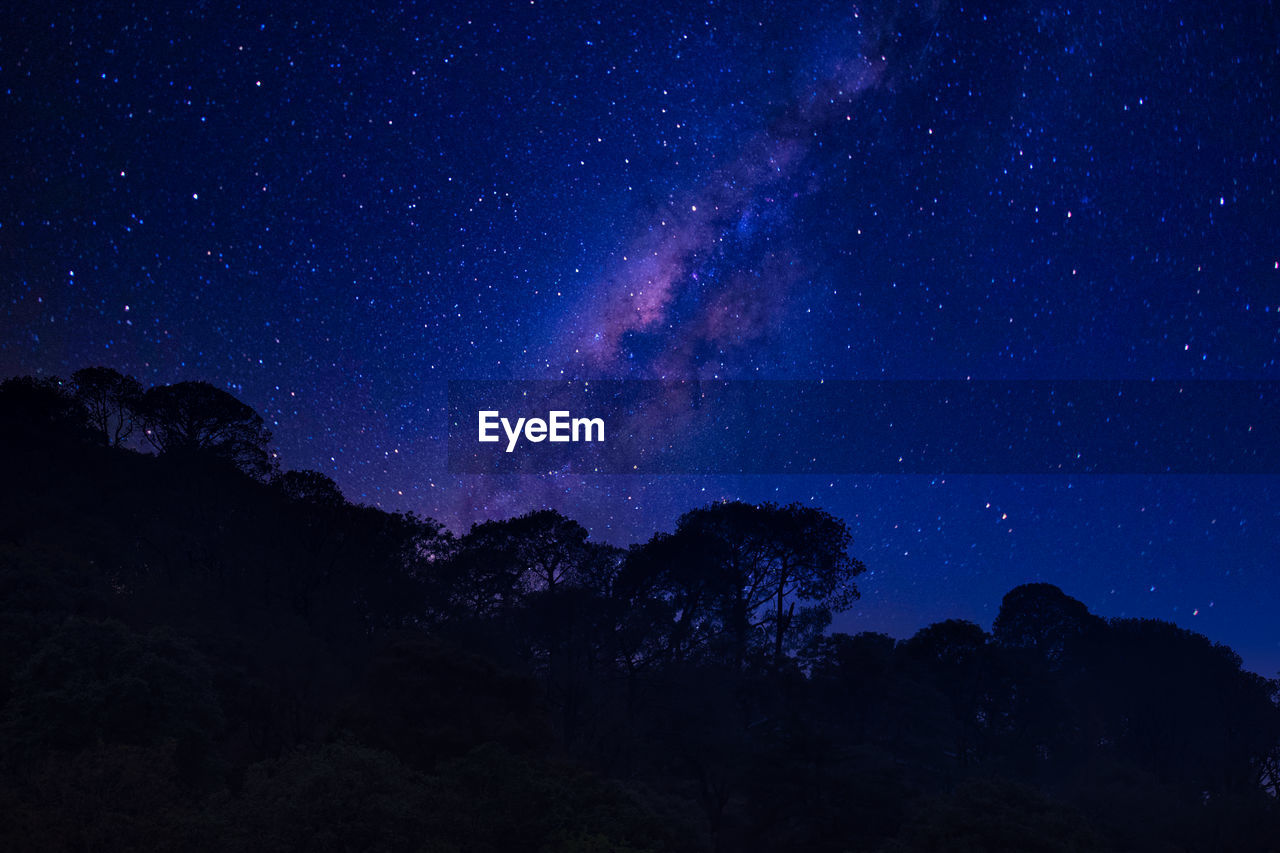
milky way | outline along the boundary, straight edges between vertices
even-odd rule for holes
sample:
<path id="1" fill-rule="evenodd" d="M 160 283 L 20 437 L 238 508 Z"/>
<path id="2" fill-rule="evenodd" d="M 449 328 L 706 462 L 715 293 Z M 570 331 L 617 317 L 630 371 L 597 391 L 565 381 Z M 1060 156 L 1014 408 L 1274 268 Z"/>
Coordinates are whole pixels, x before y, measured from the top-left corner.
<path id="1" fill-rule="evenodd" d="M 0 373 L 68 374 L 87 363 L 115 366 L 150 384 L 202 378 L 232 391 L 265 415 L 285 466 L 325 471 L 355 500 L 436 517 L 461 530 L 472 521 L 550 505 L 584 522 L 595 537 L 625 544 L 671 527 L 682 510 L 716 499 L 807 501 L 847 519 L 868 569 L 860 602 L 836 627 L 906 634 L 934 619 L 955 616 L 989 624 L 1004 591 L 1026 580 L 1051 580 L 1101 614 L 1164 617 L 1234 645 L 1260 671 L 1280 669 L 1280 497 L 1274 477 L 686 477 L 455 477 L 446 472 L 447 380 L 570 377 L 785 379 L 1280 379 L 1280 269 L 1275 226 L 1280 38 L 1273 8 L 1254 2 L 971 4 L 725 3 L 320 3 L 259 9 L 34 6 L 10 16 L 0 50 L 4 81 L 0 145 L 0 283 L 4 296 Z M 690 419 L 633 426 L 683 436 Z"/>
<path id="2" fill-rule="evenodd" d="M 645 373 L 662 378 L 693 378 L 715 368 L 696 364 L 691 355 L 704 345 L 718 349 L 752 344 L 781 312 L 776 310 L 800 275 L 801 259 L 788 250 L 769 251 L 755 268 L 731 265 L 717 282 L 706 270 L 709 258 L 718 254 L 726 240 L 746 234 L 763 208 L 788 204 L 789 185 L 811 146 L 820 139 L 823 126 L 878 80 L 885 59 L 858 57 L 840 66 L 768 129 L 754 135 L 730 164 L 708 176 L 703 187 L 653 215 L 639 236 L 630 242 L 607 277 L 592 288 L 585 302 L 569 319 L 570 330 L 554 343 L 547 360 L 569 360 L 571 375 L 628 375 L 638 372 L 628 363 L 623 338 L 630 333 L 653 333 L 663 339 L 664 349 Z M 672 320 L 673 306 L 692 289 L 707 293 L 692 316 Z"/>

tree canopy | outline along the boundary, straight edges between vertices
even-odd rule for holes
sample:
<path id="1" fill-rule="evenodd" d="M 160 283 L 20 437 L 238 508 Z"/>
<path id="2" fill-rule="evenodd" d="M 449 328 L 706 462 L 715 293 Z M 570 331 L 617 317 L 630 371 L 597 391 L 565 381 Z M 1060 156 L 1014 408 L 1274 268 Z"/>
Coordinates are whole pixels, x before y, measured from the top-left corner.
<path id="1" fill-rule="evenodd" d="M 0 384 L 0 544 L 0 848 L 74 850 L 698 851 L 906 851 L 923 850 L 1272 851 L 1280 834 L 1280 682 L 1246 671 L 1234 651 L 1164 620 L 1101 617 L 1056 585 L 1029 582 L 1006 594 L 990 630 L 970 620 L 945 618 L 905 638 L 829 632 L 831 617 L 856 599 L 863 567 L 846 524 L 816 507 L 730 502 L 691 509 L 670 529 L 625 549 L 595 541 L 583 525 L 548 508 L 479 523 L 457 536 L 433 520 L 349 502 L 331 478 L 316 471 L 272 472 L 263 421 L 244 403 L 202 382 L 135 391 L 136 383 L 109 370 L 78 371 L 74 383 L 20 377 Z M 121 425 L 130 412 L 150 433 L 146 445 Z"/>
<path id="2" fill-rule="evenodd" d="M 190 381 L 150 388 L 140 398 L 139 410 L 146 427 L 146 438 L 159 452 L 180 455 L 204 454 L 221 459 L 254 476 L 265 477 L 271 472 L 272 462 L 267 446 L 271 436 L 257 412 L 228 393 L 207 383 Z"/>
<path id="3" fill-rule="evenodd" d="M 72 376 L 75 397 L 84 408 L 90 424 L 101 436 L 103 441 L 112 446 L 120 446 L 133 434 L 137 421 L 144 389 L 138 380 L 107 367 L 90 367 L 77 370 Z"/>

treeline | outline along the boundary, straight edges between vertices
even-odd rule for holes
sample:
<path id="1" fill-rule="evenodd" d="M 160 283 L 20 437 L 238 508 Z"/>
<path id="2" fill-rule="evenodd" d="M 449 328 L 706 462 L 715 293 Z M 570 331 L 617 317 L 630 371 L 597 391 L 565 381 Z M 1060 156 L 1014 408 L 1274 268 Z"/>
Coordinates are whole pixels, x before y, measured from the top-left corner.
<path id="1" fill-rule="evenodd" d="M 686 512 L 674 530 L 625 550 L 590 541 L 582 526 L 550 510 L 478 525 L 458 537 L 431 520 L 350 504 L 324 474 L 277 470 L 261 417 L 231 395 L 201 382 L 148 388 L 112 370 L 91 367 L 66 381 L 17 377 L 0 386 L 0 847 L 15 850 L 835 851 L 1256 851 L 1280 849 L 1278 684 L 1246 671 L 1233 651 L 1164 621 L 1099 618 L 1054 586 L 1028 583 L 1007 594 L 991 632 L 957 619 L 928 626 L 910 639 L 826 633 L 832 615 L 851 604 L 862 567 L 842 521 L 807 506 L 716 504 Z"/>

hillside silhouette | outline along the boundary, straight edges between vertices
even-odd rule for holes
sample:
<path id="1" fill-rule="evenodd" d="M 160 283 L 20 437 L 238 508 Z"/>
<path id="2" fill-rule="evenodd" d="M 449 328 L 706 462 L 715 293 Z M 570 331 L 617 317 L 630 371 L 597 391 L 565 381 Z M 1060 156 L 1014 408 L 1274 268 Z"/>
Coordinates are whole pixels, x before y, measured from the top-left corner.
<path id="1" fill-rule="evenodd" d="M 550 509 L 476 525 L 460 536 L 429 519 L 352 504 L 323 473 L 278 470 L 261 416 L 228 393 L 200 381 L 151 388 L 107 368 L 85 368 L 66 381 L 17 377 L 0 384 L 0 845 L 5 850 L 486 851 L 1280 851 L 1280 684 L 1245 670 L 1232 650 L 1159 619 L 1102 619 L 1056 586 L 1030 582 L 1007 593 L 991 631 L 961 619 L 932 624 L 908 639 L 826 632 L 833 616 L 854 601 L 863 567 L 844 522 L 814 507 L 721 503 L 689 509 L 673 529 L 627 549 L 591 542 L 584 527 Z"/>

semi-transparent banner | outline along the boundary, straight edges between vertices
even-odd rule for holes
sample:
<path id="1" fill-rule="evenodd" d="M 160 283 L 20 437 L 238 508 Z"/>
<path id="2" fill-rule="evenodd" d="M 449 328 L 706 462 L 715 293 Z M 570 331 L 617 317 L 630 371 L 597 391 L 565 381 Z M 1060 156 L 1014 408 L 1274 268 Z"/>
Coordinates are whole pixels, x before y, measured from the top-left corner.
<path id="1" fill-rule="evenodd" d="M 1054 381 L 659 381 L 611 380 L 607 381 L 450 381 L 449 386 L 449 471 L 461 474 L 524 473 L 623 474 L 835 474 L 1280 473 L 1280 382 L 1207 380 L 1193 381 L 1086 380 Z"/>

